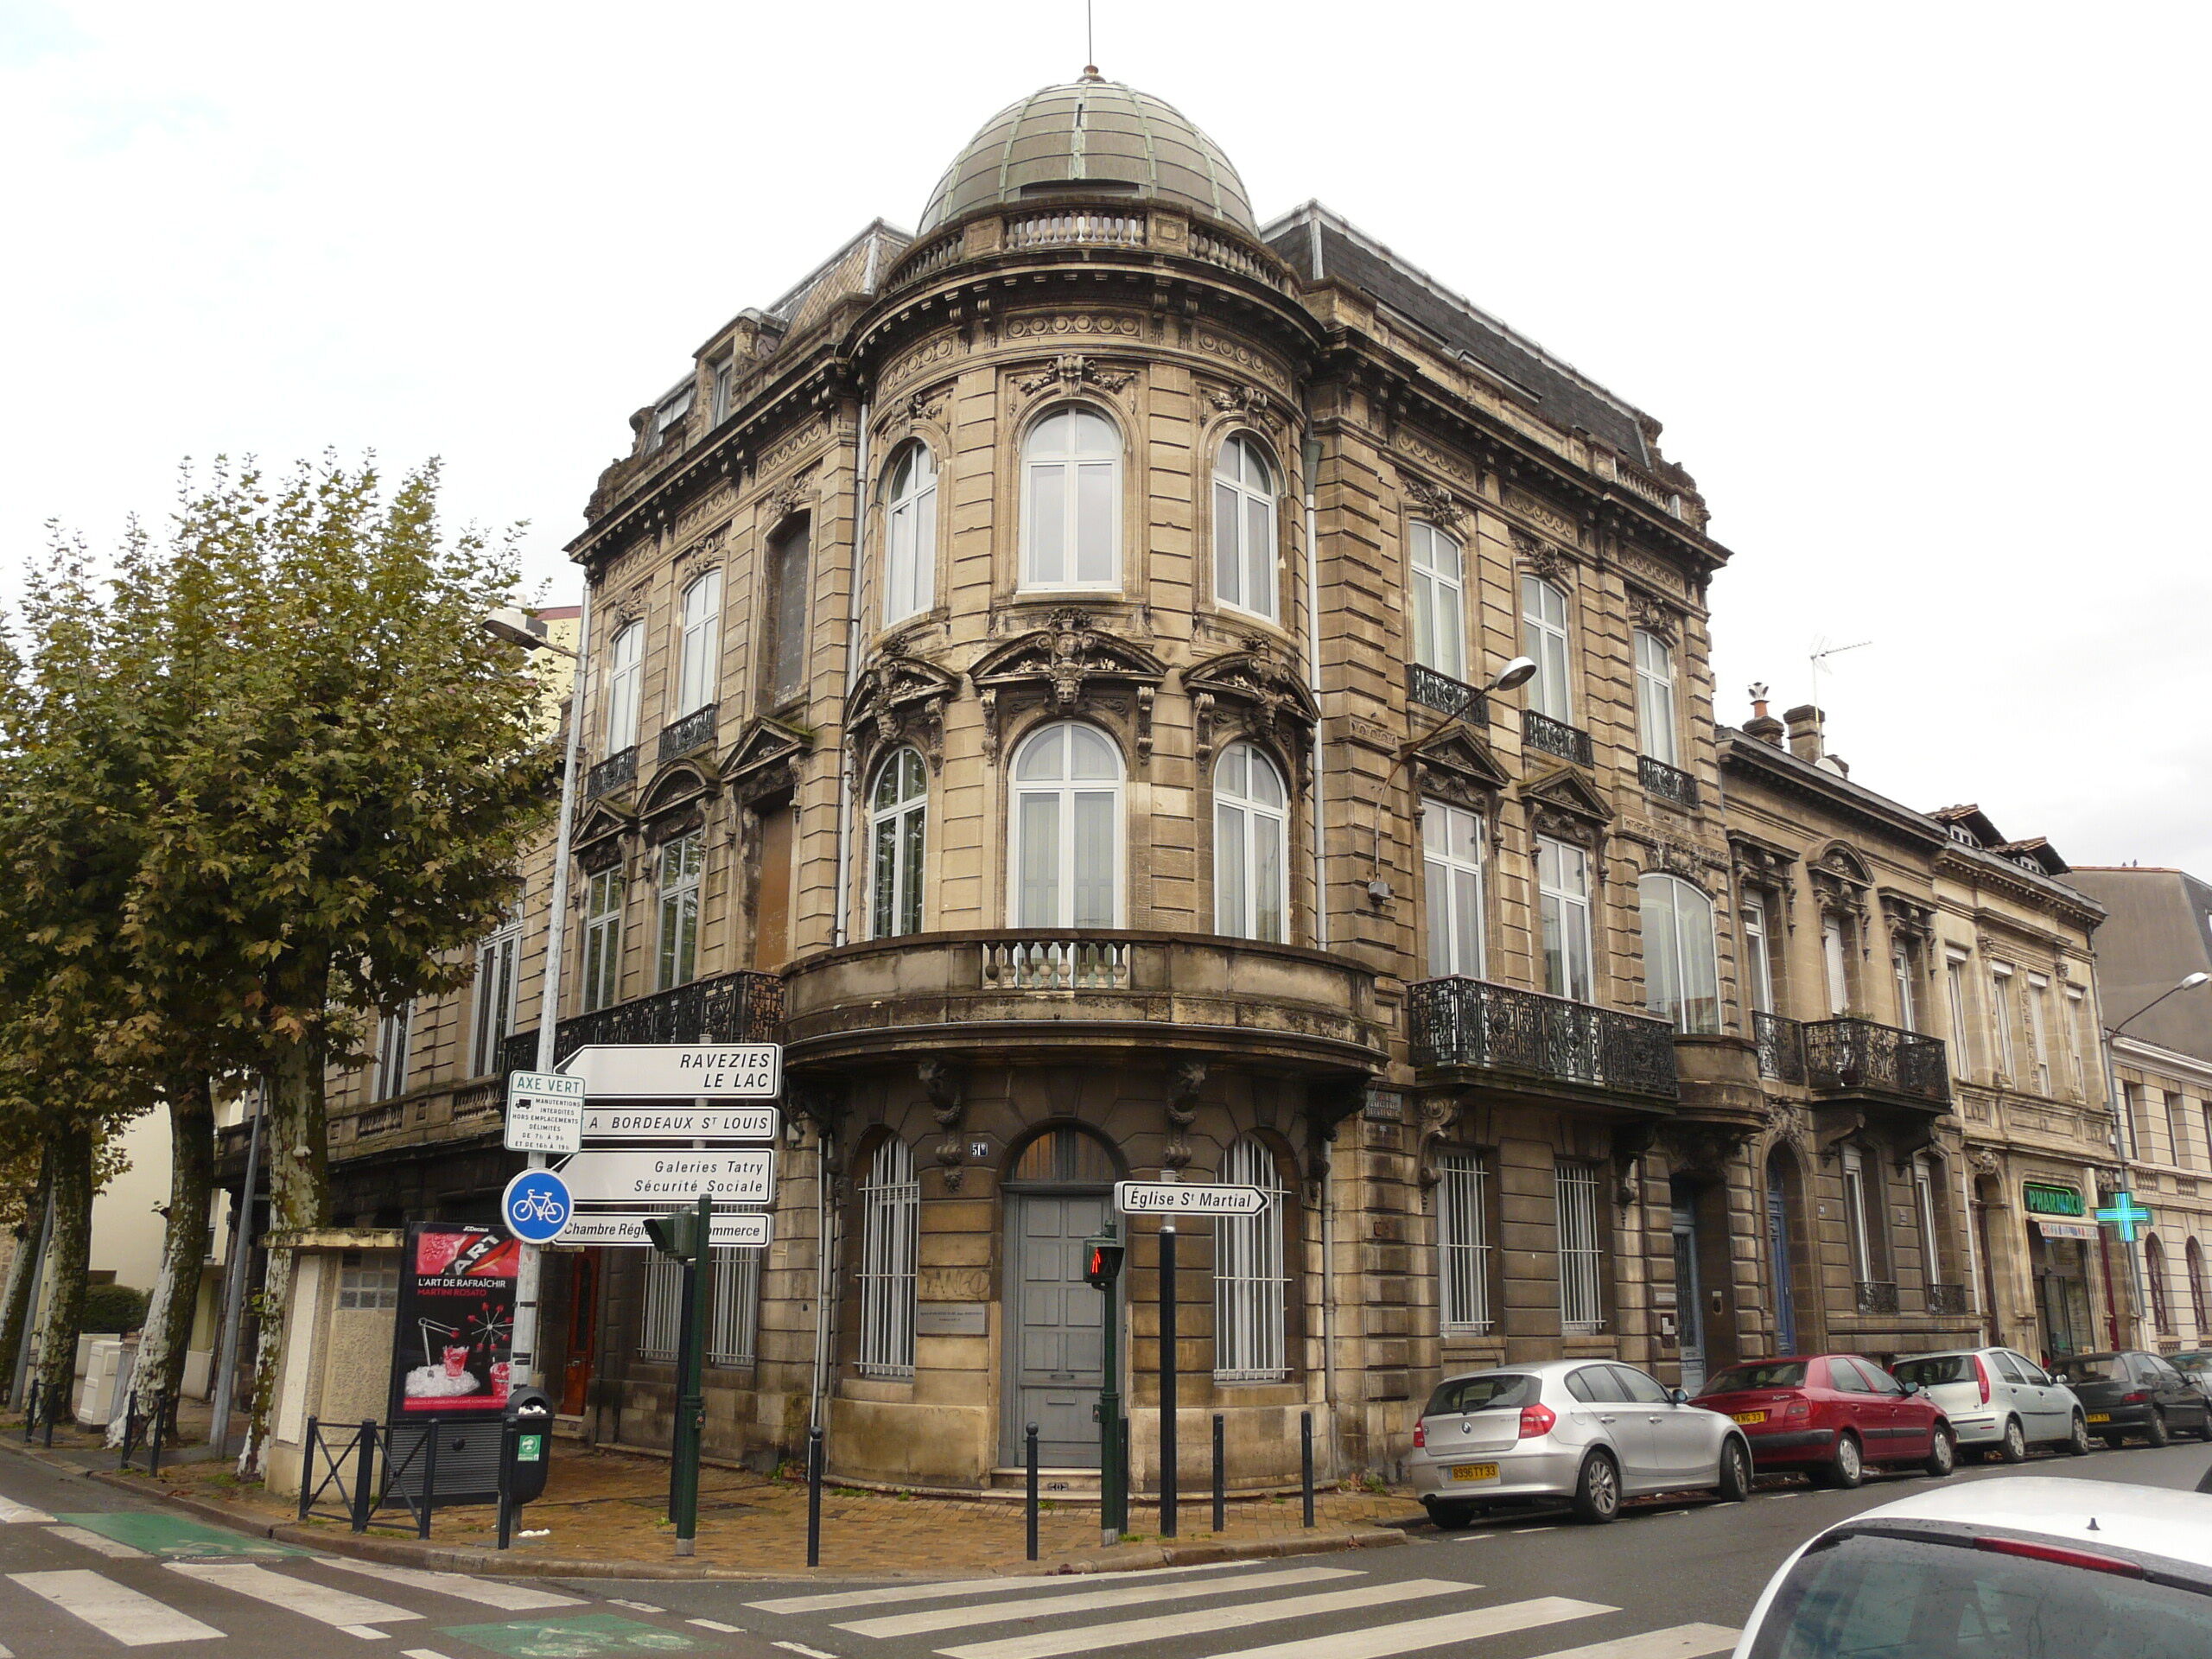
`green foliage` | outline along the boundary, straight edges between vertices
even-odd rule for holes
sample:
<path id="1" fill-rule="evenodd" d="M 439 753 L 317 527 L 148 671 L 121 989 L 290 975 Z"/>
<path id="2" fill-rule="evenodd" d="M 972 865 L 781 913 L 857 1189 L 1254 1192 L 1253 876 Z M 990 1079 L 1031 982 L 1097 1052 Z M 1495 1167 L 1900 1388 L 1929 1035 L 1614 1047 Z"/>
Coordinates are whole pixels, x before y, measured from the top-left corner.
<path id="1" fill-rule="evenodd" d="M 80 1332 L 118 1333 L 140 1330 L 144 1321 L 149 1300 L 148 1293 L 130 1287 L 110 1283 L 86 1287 L 79 1324 Z"/>

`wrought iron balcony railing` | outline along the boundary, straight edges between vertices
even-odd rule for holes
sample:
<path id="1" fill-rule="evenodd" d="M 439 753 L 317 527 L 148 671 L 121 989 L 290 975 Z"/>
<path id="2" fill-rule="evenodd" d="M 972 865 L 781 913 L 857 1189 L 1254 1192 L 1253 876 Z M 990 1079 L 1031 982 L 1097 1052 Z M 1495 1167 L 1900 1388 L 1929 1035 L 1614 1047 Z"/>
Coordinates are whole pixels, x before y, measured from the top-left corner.
<path id="1" fill-rule="evenodd" d="M 1897 1285 L 1889 1281 L 1854 1281 L 1855 1304 L 1856 1311 L 1861 1313 L 1876 1314 L 1897 1313 L 1899 1308 Z"/>
<path id="2" fill-rule="evenodd" d="M 1414 982 L 1408 990 L 1412 1057 L 1415 1066 L 1461 1066 L 1511 1071 L 1621 1092 L 1671 1100 L 1679 1095 L 1671 1022 L 1470 978 L 1455 976 Z"/>
<path id="3" fill-rule="evenodd" d="M 1591 739 L 1586 732 L 1530 709 L 1523 709 L 1523 738 L 1528 746 L 1588 768 L 1594 765 Z"/>
<path id="4" fill-rule="evenodd" d="M 1938 1284 L 1927 1285 L 1924 1291 L 1925 1311 L 1931 1315 L 1966 1315 L 1969 1311 L 1967 1287 L 1962 1284 Z"/>
<path id="5" fill-rule="evenodd" d="M 659 763 L 665 764 L 713 745 L 717 729 L 718 704 L 710 702 L 664 728 L 659 735 L 658 754 Z"/>
<path id="6" fill-rule="evenodd" d="M 1802 1023 L 1764 1011 L 1753 1011 L 1753 1027 L 1761 1077 L 1798 1084 L 1807 1082 Z"/>
<path id="7" fill-rule="evenodd" d="M 1859 1019 L 1842 1018 L 1807 1024 L 1802 1027 L 1808 1082 L 1815 1091 L 1849 1092 L 1869 1090 L 1913 1096 L 1942 1107 L 1949 1102 L 1949 1079 L 1942 1040 Z"/>
<path id="8" fill-rule="evenodd" d="M 1476 687 L 1418 662 L 1407 664 L 1407 690 L 1409 700 L 1446 714 L 1460 717 L 1479 727 L 1489 724 L 1490 715 L 1486 699 Z"/>
<path id="9" fill-rule="evenodd" d="M 554 1042 L 556 1065 L 587 1045 L 619 1045 L 768 1042 L 779 1040 L 784 1016 L 783 984 L 778 974 L 740 971 L 711 977 L 560 1020 Z M 537 1034 L 534 1029 L 507 1038 L 501 1056 L 504 1071 L 531 1070 L 536 1061 Z"/>
<path id="10" fill-rule="evenodd" d="M 586 798 L 595 798 L 630 786 L 635 782 L 637 767 L 637 750 L 634 745 L 612 754 L 591 768 L 586 775 L 584 791 Z"/>
<path id="11" fill-rule="evenodd" d="M 1648 793 L 1686 808 L 1694 808 L 1699 804 L 1700 796 L 1695 779 L 1689 773 L 1648 755 L 1639 755 L 1639 773 L 1643 786 Z"/>

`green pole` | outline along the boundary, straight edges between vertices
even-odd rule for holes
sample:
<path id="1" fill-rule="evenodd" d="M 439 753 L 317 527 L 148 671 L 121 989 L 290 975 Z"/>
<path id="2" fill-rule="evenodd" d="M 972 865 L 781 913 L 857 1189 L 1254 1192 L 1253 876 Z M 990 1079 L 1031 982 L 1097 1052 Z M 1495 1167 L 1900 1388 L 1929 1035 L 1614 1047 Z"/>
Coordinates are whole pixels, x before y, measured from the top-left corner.
<path id="1" fill-rule="evenodd" d="M 1101 1449 L 1102 1543 L 1109 1547 L 1119 1542 L 1127 1523 L 1125 1483 L 1126 1471 L 1122 1460 L 1122 1397 L 1118 1386 L 1118 1316 L 1120 1274 L 1101 1288 L 1104 1298 L 1102 1327 L 1103 1353 L 1103 1382 L 1098 1404 Z M 1109 1236 L 1115 1229 L 1110 1219 L 1107 1224 Z"/>
<path id="2" fill-rule="evenodd" d="M 710 1327 L 712 1298 L 711 1195 L 702 1192 L 698 1197 L 692 1256 L 691 1297 L 684 1313 L 683 1363 L 676 1426 L 674 1499 L 671 1512 L 677 1529 L 676 1555 L 690 1557 L 695 1552 L 703 1421 L 703 1357 Z"/>

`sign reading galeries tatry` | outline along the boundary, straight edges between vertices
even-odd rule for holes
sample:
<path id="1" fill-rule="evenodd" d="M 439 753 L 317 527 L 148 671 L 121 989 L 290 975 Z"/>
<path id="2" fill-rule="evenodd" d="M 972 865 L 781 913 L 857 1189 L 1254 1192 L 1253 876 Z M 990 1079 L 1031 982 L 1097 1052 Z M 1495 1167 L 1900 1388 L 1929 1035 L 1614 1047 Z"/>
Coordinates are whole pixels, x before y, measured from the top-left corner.
<path id="1" fill-rule="evenodd" d="M 721 1044 L 717 1045 L 673 1045 L 588 1046 L 580 1048 L 560 1066 L 561 1072 L 583 1080 L 592 1098 L 598 1100 L 738 1098 L 770 1098 L 779 1093 L 782 1053 L 780 1045 Z"/>
<path id="2" fill-rule="evenodd" d="M 581 1133 L 584 1140 L 594 1142 L 614 1141 L 702 1140 L 711 1142 L 774 1141 L 780 1130 L 780 1114 L 775 1107 L 722 1107 L 672 1103 L 585 1106 Z"/>
<path id="3" fill-rule="evenodd" d="M 1116 1209 L 1122 1214 L 1212 1215 L 1246 1216 L 1260 1214 L 1268 1207 L 1267 1195 L 1257 1186 L 1215 1184 L 1192 1184 L 1123 1181 L 1116 1185 Z"/>
<path id="4" fill-rule="evenodd" d="M 766 1149 L 734 1151 L 614 1151 L 582 1153 L 566 1161 L 559 1170 L 576 1203 L 662 1205 L 683 1203 L 706 1192 L 721 1204 L 767 1205 L 772 1192 L 773 1153 Z"/>

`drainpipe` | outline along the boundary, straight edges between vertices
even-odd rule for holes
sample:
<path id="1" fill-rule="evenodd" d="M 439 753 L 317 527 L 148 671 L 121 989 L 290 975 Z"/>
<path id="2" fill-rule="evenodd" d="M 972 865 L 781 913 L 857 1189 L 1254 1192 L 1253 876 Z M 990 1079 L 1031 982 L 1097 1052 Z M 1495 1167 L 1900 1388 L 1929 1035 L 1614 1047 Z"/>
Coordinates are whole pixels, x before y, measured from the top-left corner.
<path id="1" fill-rule="evenodd" d="M 830 1201 L 831 1140 L 824 1123 L 817 1118 L 816 1124 L 817 1234 L 814 1346 L 808 1423 L 810 1429 L 821 1427 L 830 1338 L 829 1293 L 831 1281 L 832 1226 L 833 1208 Z"/>
<path id="2" fill-rule="evenodd" d="M 848 702 L 856 680 L 861 627 L 861 569 L 868 494 L 869 432 L 870 404 L 864 399 L 860 404 L 855 442 L 853 530 L 849 571 L 849 611 L 842 691 Z M 850 815 L 855 786 L 851 748 L 841 707 L 838 808 L 836 838 L 836 912 L 833 925 L 833 947 L 849 941 L 849 896 L 848 891 L 851 868 Z"/>
<path id="3" fill-rule="evenodd" d="M 1320 461 L 1320 444 L 1310 436 L 1303 443 L 1305 548 L 1304 552 L 1306 621 L 1306 678 L 1319 715 L 1321 694 L 1319 634 L 1317 556 L 1317 475 Z M 1311 777 L 1312 857 L 1316 894 L 1314 941 L 1317 949 L 1327 950 L 1329 937 L 1324 837 L 1324 753 L 1322 723 L 1318 717 L 1312 734 Z"/>
<path id="4" fill-rule="evenodd" d="M 1325 1400 L 1327 1429 L 1328 1467 L 1332 1479 L 1343 1478 L 1342 1444 L 1339 1422 L 1334 1284 L 1336 1250 L 1335 1196 L 1332 1157 L 1325 1158 L 1321 1176 L 1322 1319 Z"/>

